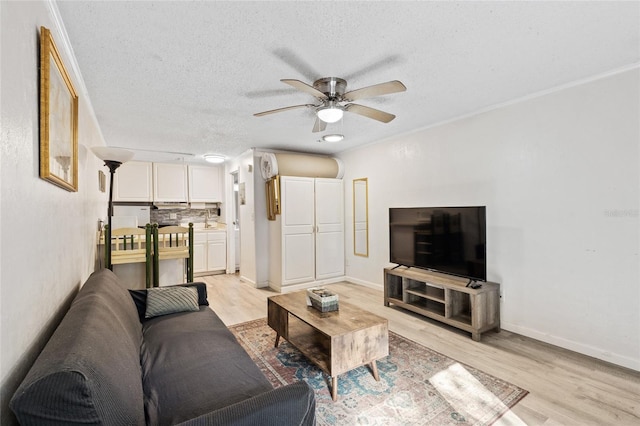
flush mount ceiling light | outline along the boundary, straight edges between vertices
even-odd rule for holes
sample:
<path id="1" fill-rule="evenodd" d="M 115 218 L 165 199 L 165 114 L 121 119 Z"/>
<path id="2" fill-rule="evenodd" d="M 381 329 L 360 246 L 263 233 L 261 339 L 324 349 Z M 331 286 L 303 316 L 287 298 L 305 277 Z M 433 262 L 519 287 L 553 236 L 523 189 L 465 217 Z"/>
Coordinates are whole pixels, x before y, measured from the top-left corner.
<path id="1" fill-rule="evenodd" d="M 206 154 L 205 156 L 204 154 L 204 159 L 208 162 L 212 163 L 217 164 L 223 163 L 225 161 L 225 157 L 221 155 L 213 154 Z"/>
<path id="2" fill-rule="evenodd" d="M 342 119 L 343 115 L 343 109 L 334 102 L 332 101 L 328 101 L 326 106 L 320 107 L 317 111 L 317 117 L 321 120 L 327 123 L 334 123 Z"/>
<path id="3" fill-rule="evenodd" d="M 325 142 L 333 143 L 342 141 L 344 138 L 344 136 L 340 134 L 330 134 L 322 136 L 322 140 Z"/>
<path id="4" fill-rule="evenodd" d="M 221 155 L 211 154 L 206 154 L 205 156 L 204 154 L 204 159 L 208 162 L 212 163 L 217 164 L 223 163 L 225 161 L 225 157 Z"/>

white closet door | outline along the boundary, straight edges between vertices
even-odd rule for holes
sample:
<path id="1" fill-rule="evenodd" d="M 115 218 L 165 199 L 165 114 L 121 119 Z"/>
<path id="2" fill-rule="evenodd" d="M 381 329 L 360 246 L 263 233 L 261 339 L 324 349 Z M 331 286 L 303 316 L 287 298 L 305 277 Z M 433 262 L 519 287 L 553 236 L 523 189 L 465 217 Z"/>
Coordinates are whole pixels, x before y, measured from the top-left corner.
<path id="1" fill-rule="evenodd" d="M 281 184 L 282 255 L 282 268 L 283 272 L 282 284 L 287 285 L 311 281 L 315 279 L 315 262 L 314 229 L 315 218 L 314 211 L 314 179 L 297 177 L 281 177 Z"/>
<path id="2" fill-rule="evenodd" d="M 316 279 L 324 279 L 344 275 L 344 209 L 343 182 L 339 179 L 315 179 L 316 235 Z"/>

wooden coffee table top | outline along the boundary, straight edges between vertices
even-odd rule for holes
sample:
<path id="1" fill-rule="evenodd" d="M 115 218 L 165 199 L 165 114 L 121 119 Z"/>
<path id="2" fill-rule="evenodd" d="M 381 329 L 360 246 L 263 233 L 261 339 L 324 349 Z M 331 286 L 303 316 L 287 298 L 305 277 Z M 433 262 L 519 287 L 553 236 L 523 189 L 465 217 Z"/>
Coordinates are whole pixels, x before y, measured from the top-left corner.
<path id="1" fill-rule="evenodd" d="M 331 393 L 333 401 L 337 400 L 338 375 L 369 363 L 374 379 L 379 380 L 376 360 L 388 355 L 388 320 L 343 301 L 339 301 L 339 310 L 325 313 L 307 305 L 306 290 L 269 297 L 268 302 L 268 323 L 276 332 L 275 348 L 282 336 L 302 353 L 313 363 L 330 376 L 332 380 Z"/>
<path id="2" fill-rule="evenodd" d="M 341 335 L 368 328 L 374 325 L 379 324 L 388 323 L 387 319 L 361 309 L 356 306 L 340 300 L 339 303 L 339 310 L 330 312 L 323 313 L 314 308 L 307 306 L 306 291 L 298 291 L 290 293 L 270 297 L 269 299 L 311 326 L 329 337 Z"/>

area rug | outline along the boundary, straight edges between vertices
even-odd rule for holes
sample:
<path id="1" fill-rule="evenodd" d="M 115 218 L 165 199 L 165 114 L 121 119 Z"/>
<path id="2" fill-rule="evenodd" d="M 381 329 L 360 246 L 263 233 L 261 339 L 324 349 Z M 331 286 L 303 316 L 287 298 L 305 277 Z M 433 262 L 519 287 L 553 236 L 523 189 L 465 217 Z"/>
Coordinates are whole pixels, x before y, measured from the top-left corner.
<path id="1" fill-rule="evenodd" d="M 304 380 L 315 390 L 317 425 L 490 425 L 528 394 L 526 390 L 456 361 L 393 332 L 389 332 L 389 356 L 377 362 L 380 381 L 374 379 L 369 367 L 364 366 L 338 376 L 338 399 L 335 403 L 331 398 L 329 387 L 331 379 L 286 341 L 281 339 L 278 349 L 274 347 L 275 333 L 267 324 L 266 319 L 260 319 L 229 327 L 238 340 L 274 386 L 278 387 L 298 381 Z"/>

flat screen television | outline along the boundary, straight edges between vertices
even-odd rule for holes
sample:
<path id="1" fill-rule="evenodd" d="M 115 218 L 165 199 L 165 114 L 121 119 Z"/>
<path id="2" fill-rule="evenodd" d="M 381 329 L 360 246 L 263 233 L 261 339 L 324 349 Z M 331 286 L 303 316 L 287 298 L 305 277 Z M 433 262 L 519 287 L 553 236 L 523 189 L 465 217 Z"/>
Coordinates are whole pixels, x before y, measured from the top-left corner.
<path id="1" fill-rule="evenodd" d="M 486 281 L 486 206 L 471 206 L 469 207 L 447 207 L 389 208 L 390 252 L 390 262 L 409 267 L 416 267 L 454 275 L 477 281 Z"/>

